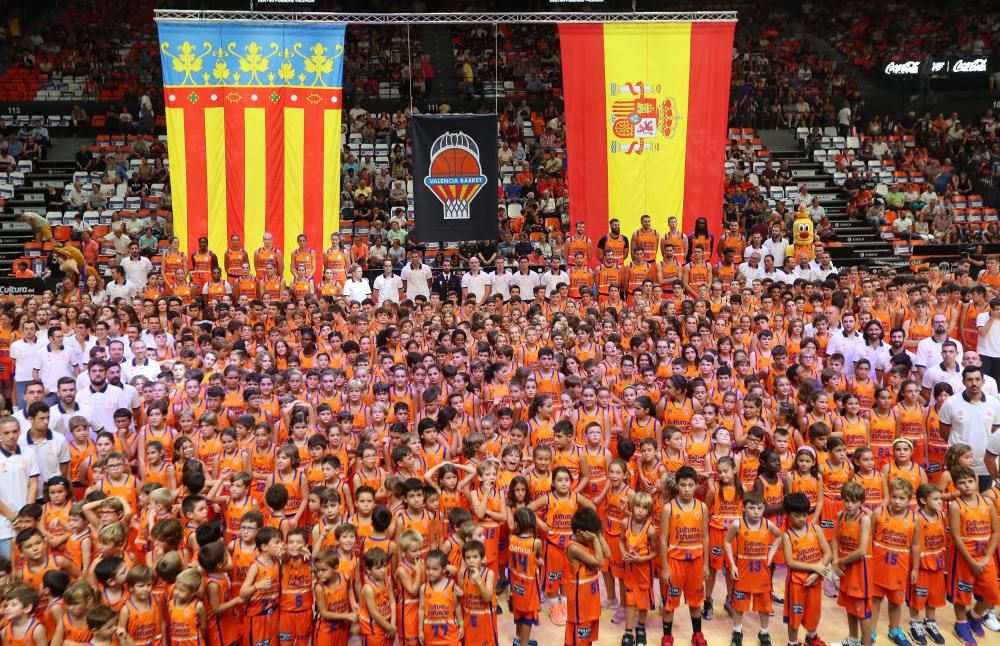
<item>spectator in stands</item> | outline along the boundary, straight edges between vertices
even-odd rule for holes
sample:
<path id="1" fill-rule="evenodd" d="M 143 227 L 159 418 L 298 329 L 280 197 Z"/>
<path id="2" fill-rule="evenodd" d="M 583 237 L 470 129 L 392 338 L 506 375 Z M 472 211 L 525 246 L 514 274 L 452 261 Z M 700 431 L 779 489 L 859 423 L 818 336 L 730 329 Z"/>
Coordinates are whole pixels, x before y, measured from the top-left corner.
<path id="1" fill-rule="evenodd" d="M 127 105 L 123 105 L 121 111 L 118 116 L 118 121 L 121 132 L 128 133 L 132 132 L 135 126 L 135 120 Z"/>
<path id="2" fill-rule="evenodd" d="M 89 124 L 89 118 L 85 109 L 78 104 L 75 104 L 71 112 L 71 122 L 74 130 L 78 130 L 81 126 L 85 126 Z"/>
<path id="3" fill-rule="evenodd" d="M 36 140 L 30 135 L 26 140 L 20 155 L 20 159 L 29 160 L 38 160 L 42 158 L 42 148 Z"/>
<path id="4" fill-rule="evenodd" d="M 50 145 L 50 140 L 48 128 L 44 126 L 43 122 L 39 120 L 36 120 L 32 129 L 29 135 L 44 149 Z"/>
<path id="5" fill-rule="evenodd" d="M 369 238 L 372 241 L 367 256 L 368 265 L 372 267 L 381 266 L 388 253 L 388 249 L 384 246 L 382 236 L 374 236 Z"/>
<path id="6" fill-rule="evenodd" d="M 60 211 L 64 210 L 66 203 L 62 194 L 55 186 L 50 185 L 44 194 L 44 198 L 46 211 Z"/>
<path id="7" fill-rule="evenodd" d="M 96 266 L 100 253 L 100 245 L 92 236 L 92 228 L 81 231 L 81 250 L 88 265 L 92 267 Z M 78 215 L 83 223 L 82 217 Z M 88 227 L 91 225 L 84 223 Z"/>
<path id="8" fill-rule="evenodd" d="M 4 148 L 0 152 L 0 171 L 5 172 L 14 172 L 17 168 L 17 159 L 11 153 L 8 146 L 5 143 Z"/>
<path id="9" fill-rule="evenodd" d="M 826 209 L 820 204 L 818 196 L 813 196 L 808 209 L 810 217 L 814 223 L 818 223 L 826 217 Z"/>
<path id="10" fill-rule="evenodd" d="M 128 255 L 131 240 L 126 234 L 124 228 L 121 222 L 112 222 L 111 228 L 108 234 L 101 239 L 114 247 L 115 257 L 111 263 L 116 266 L 120 261 Z"/>
<path id="11" fill-rule="evenodd" d="M 89 172 L 93 170 L 96 164 L 94 157 L 88 149 L 86 145 L 81 145 L 79 150 L 75 158 L 75 167 L 77 171 L 84 172 Z"/>

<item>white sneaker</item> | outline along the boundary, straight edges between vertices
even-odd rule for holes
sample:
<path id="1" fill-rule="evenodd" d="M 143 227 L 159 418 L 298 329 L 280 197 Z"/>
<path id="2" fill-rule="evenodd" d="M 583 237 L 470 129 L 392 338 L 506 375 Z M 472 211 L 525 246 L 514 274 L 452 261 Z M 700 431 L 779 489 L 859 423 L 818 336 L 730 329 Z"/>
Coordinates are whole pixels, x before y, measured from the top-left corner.
<path id="1" fill-rule="evenodd" d="M 1000 620 L 997 618 L 995 609 L 991 609 L 984 615 L 982 623 L 984 627 L 994 632 L 1000 632 Z"/>

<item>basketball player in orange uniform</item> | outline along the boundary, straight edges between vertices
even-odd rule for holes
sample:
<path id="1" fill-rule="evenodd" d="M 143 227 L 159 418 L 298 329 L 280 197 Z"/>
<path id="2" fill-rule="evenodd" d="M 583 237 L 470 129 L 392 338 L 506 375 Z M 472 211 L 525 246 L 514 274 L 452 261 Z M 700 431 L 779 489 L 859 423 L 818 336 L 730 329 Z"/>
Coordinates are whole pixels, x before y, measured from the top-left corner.
<path id="1" fill-rule="evenodd" d="M 265 270 L 268 264 L 274 264 L 278 277 L 283 274 L 284 268 L 283 257 L 280 250 L 273 246 L 273 236 L 270 232 L 266 232 L 263 236 L 263 246 L 259 248 L 254 255 L 254 265 L 258 278 L 262 278 L 265 274 Z"/>
<path id="2" fill-rule="evenodd" d="M 733 643 L 742 643 L 742 616 L 749 611 L 758 612 L 761 629 L 757 639 L 763 644 L 770 643 L 770 638 L 767 629 L 773 605 L 771 598 L 772 587 L 770 567 L 781 544 L 781 529 L 763 517 L 766 505 L 760 492 L 750 491 L 743 497 L 743 514 L 737 521 L 728 526 L 724 539 L 723 546 L 730 571 L 734 573 L 732 600 L 733 634 Z"/>
<path id="3" fill-rule="evenodd" d="M 522 506 L 513 513 L 514 530 L 509 539 L 509 573 L 511 589 L 512 609 L 517 637 L 522 644 L 529 644 L 532 627 L 538 624 L 541 589 L 539 580 L 542 570 L 543 543 L 537 536 L 535 514 L 530 510 Z"/>
<path id="4" fill-rule="evenodd" d="M 651 219 L 649 215 L 642 215 L 640 219 L 640 228 L 634 232 L 631 241 L 631 246 L 633 250 L 633 260 L 640 255 L 644 257 L 647 263 L 655 263 L 660 239 L 658 232 L 651 228 Z"/>
<path id="5" fill-rule="evenodd" d="M 425 559 L 426 582 L 421 586 L 419 598 L 418 622 L 423 632 L 423 646 L 458 646 L 462 643 L 464 630 L 464 621 L 456 583 L 444 575 L 448 561 L 447 556 L 439 550 L 432 550 Z"/>
<path id="6" fill-rule="evenodd" d="M 663 619 L 664 634 L 661 642 L 662 646 L 673 646 L 672 630 L 674 612 L 680 604 L 682 592 L 690 611 L 692 624 L 692 646 L 708 646 L 702 630 L 702 607 L 705 600 L 705 583 L 708 573 L 708 562 L 705 558 L 709 551 L 708 513 L 705 504 L 694 497 L 698 482 L 698 474 L 692 467 L 684 466 L 675 473 L 676 497 L 663 508 L 661 526 L 660 551 L 662 566 L 662 575 L 667 585 L 667 597 L 664 602 Z"/>
<path id="7" fill-rule="evenodd" d="M 279 627 L 278 623 L 280 588 L 280 555 L 284 547 L 280 531 L 272 527 L 264 527 L 257 532 L 255 543 L 259 554 L 248 569 L 240 591 L 240 596 L 248 601 L 245 617 L 242 646 L 273 646 L 278 643 Z"/>
<path id="8" fill-rule="evenodd" d="M 831 549 L 818 525 L 809 521 L 811 504 L 805 494 L 794 493 L 784 496 L 783 508 L 789 526 L 783 537 L 783 550 L 788 570 L 784 603 L 784 619 L 787 626 L 788 644 L 798 643 L 799 627 L 806 627 L 806 646 L 820 646 L 824 644 L 817 634 L 821 613 L 823 595 L 821 582 L 831 557 Z"/>
<path id="9" fill-rule="evenodd" d="M 566 549 L 566 565 L 565 569 L 568 609 L 564 643 L 573 646 L 588 646 L 597 642 L 599 635 L 599 623 L 601 612 L 599 577 L 600 571 L 606 565 L 610 549 L 601 532 L 602 522 L 594 508 L 582 508 L 575 512 L 571 520 L 572 537 Z"/>
<path id="10" fill-rule="evenodd" d="M 289 531 L 286 541 L 286 552 L 283 558 L 280 577 L 279 626 L 278 636 L 279 644 L 307 644 L 312 633 L 313 613 L 313 588 L 312 565 L 308 548 L 309 534 L 305 529 L 296 527 Z"/>
<path id="11" fill-rule="evenodd" d="M 860 483 L 853 481 L 845 484 L 840 494 L 844 508 L 835 519 L 832 548 L 832 566 L 839 579 L 838 604 L 846 610 L 848 616 L 849 632 L 852 639 L 860 641 L 866 646 L 871 645 L 871 517 L 862 511 L 865 498 L 865 489 Z"/>
<path id="12" fill-rule="evenodd" d="M 886 505 L 872 513 L 873 561 L 878 568 L 879 576 L 874 580 L 872 592 L 873 600 L 872 625 L 877 625 L 882 598 L 888 600 L 889 636 L 894 641 L 903 633 L 900 624 L 901 609 L 910 578 L 919 555 L 919 528 L 913 511 L 908 507 L 913 494 L 913 487 L 909 481 L 896 477 L 889 480 Z"/>
<path id="13" fill-rule="evenodd" d="M 239 235 L 235 234 L 231 236 L 231 247 L 227 249 L 224 258 L 224 268 L 229 282 L 234 285 L 242 279 L 249 276 L 245 272 L 249 265 L 249 257 L 245 249 L 242 245 Z"/>
<path id="14" fill-rule="evenodd" d="M 976 643 L 973 635 L 984 636 L 982 622 L 984 613 L 992 606 L 1000 604 L 1000 584 L 997 577 L 996 551 L 1000 540 L 1000 524 L 995 507 L 978 491 L 978 477 L 971 468 L 959 466 L 952 470 L 953 482 L 960 496 L 949 506 L 949 525 L 954 546 L 949 572 L 950 576 L 948 587 L 949 597 L 954 605 L 956 621 L 955 632 L 967 645 Z"/>

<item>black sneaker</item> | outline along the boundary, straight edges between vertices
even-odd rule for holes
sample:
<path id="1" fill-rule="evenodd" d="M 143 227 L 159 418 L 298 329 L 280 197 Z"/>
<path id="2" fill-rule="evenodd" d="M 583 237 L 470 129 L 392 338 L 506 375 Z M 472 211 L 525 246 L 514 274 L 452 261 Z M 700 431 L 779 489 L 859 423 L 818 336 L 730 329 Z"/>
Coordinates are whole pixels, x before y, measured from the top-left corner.
<path id="1" fill-rule="evenodd" d="M 647 641 L 647 637 L 646 630 L 645 626 L 640 624 L 636 626 L 635 631 L 635 640 L 636 646 L 646 646 Z"/>
<path id="2" fill-rule="evenodd" d="M 503 610 L 501 606 L 498 604 L 497 603 L 496 610 L 496 615 L 498 615 L 498 616 L 503 614 Z"/>
<path id="3" fill-rule="evenodd" d="M 631 632 L 626 631 L 623 635 L 621 642 L 621 646 L 634 646 L 635 643 L 634 638 Z"/>
<path id="4" fill-rule="evenodd" d="M 731 646 L 742 646 L 743 640 L 743 635 L 742 631 L 733 631 L 731 638 Z"/>
<path id="5" fill-rule="evenodd" d="M 702 618 L 707 621 L 713 620 L 714 615 L 713 600 L 711 599 L 706 599 L 703 606 L 702 614 Z"/>
<path id="6" fill-rule="evenodd" d="M 760 646 L 772 646 L 771 637 L 769 633 L 758 632 L 758 638 Z"/>
<path id="7" fill-rule="evenodd" d="M 784 601 L 784 599 L 775 593 L 771 591 L 771 599 L 773 604 L 779 605 L 783 605 Z"/>

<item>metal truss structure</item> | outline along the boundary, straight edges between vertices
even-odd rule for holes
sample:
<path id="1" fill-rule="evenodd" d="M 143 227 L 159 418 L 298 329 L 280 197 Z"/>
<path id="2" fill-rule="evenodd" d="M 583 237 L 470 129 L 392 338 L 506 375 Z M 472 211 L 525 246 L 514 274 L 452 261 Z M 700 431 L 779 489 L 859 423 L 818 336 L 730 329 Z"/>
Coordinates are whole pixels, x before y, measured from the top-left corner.
<path id="1" fill-rule="evenodd" d="M 293 22 L 320 23 L 341 23 L 379 25 L 440 24 L 480 24 L 515 23 L 526 24 L 644 22 L 736 22 L 737 11 L 649 12 L 584 13 L 569 12 L 565 13 L 506 12 L 494 13 L 345 13 L 190 10 L 166 10 L 156 9 L 155 16 L 157 21 Z"/>

